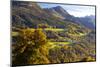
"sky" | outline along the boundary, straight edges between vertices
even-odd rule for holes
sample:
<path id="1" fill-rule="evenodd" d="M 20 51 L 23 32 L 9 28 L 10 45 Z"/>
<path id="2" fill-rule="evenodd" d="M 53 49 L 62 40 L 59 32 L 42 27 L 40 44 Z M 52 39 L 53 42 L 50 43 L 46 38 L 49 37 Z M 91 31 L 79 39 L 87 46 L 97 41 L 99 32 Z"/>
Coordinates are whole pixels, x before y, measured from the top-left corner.
<path id="1" fill-rule="evenodd" d="M 74 16 L 77 17 L 82 17 L 86 16 L 95 15 L 95 7 L 93 6 L 89 6 L 75 5 L 70 5 L 60 4 L 46 3 L 38 3 L 39 6 L 43 8 L 50 8 L 58 6 L 60 6 L 66 10 L 69 14 Z"/>

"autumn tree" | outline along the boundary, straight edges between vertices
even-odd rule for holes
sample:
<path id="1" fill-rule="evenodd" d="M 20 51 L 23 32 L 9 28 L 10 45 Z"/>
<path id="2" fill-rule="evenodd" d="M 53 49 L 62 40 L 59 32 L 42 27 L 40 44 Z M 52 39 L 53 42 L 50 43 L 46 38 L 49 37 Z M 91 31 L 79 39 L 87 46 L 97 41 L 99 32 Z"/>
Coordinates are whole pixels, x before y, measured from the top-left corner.
<path id="1" fill-rule="evenodd" d="M 46 35 L 43 33 L 42 29 L 35 29 L 34 33 L 33 37 L 34 35 L 34 40 L 33 38 L 34 44 L 34 48 L 33 52 L 34 52 L 31 57 L 30 57 L 28 62 L 30 63 L 28 64 L 38 64 L 49 63 L 49 61 L 47 57 L 48 53 L 48 51 L 47 46 L 46 48 L 47 42 Z"/>
<path id="2" fill-rule="evenodd" d="M 28 61 L 27 63 L 28 59 L 32 54 L 33 49 L 32 51 L 34 43 L 33 40 L 34 36 L 33 38 L 34 31 L 33 31 L 29 29 L 23 29 L 18 32 L 19 34 L 20 35 L 16 36 L 16 43 L 13 50 L 12 49 L 13 57 L 13 65 L 23 65 L 28 63 Z"/>
<path id="3" fill-rule="evenodd" d="M 44 62 L 40 61 L 41 63 L 45 63 L 43 62 L 48 63 L 49 62 L 45 55 L 46 54 L 47 56 L 47 52 L 45 51 L 47 51 L 44 47 L 44 46 L 47 42 L 46 36 L 42 31 L 42 29 L 37 29 L 33 30 L 29 29 L 25 29 L 25 30 L 20 31 L 18 36 L 17 37 L 17 42 L 15 48 L 14 46 L 13 55 L 14 55 L 13 60 L 13 64 L 16 65 L 32 64 L 37 63 L 38 59 L 39 61 L 38 57 L 39 58 L 44 60 Z"/>
<path id="4" fill-rule="evenodd" d="M 46 36 L 42 31 L 42 29 L 36 29 L 34 32 L 34 36 L 33 34 L 34 38 L 34 40 L 33 38 L 35 46 L 39 47 L 40 46 L 45 45 L 47 41 Z"/>

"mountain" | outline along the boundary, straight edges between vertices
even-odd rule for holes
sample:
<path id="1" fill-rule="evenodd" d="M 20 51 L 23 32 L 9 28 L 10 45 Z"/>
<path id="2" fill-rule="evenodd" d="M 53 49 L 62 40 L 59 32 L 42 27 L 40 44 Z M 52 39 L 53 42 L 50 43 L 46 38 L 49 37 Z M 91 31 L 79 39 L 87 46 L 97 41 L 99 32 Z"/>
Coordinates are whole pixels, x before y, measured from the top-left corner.
<path id="1" fill-rule="evenodd" d="M 45 8 L 44 10 L 50 14 L 56 17 L 61 19 L 65 19 L 65 17 L 63 16 L 58 12 L 54 9 L 52 8 L 48 9 L 50 8 Z M 56 8 L 55 6 L 54 8 Z"/>
<path id="2" fill-rule="evenodd" d="M 13 1 L 12 4 L 12 26 L 17 27 L 27 27 L 36 28 L 36 26 L 40 23 L 41 24 L 42 23 L 47 24 L 53 26 L 60 27 L 64 27 L 64 24 L 67 24 L 64 22 L 67 22 L 63 20 L 58 17 L 56 17 L 50 13 L 48 13 L 50 12 L 43 9 L 39 7 L 41 6 L 38 6 L 36 3 L 32 2 L 27 2 L 17 1 Z M 61 23 L 64 23 L 62 26 Z"/>
<path id="3" fill-rule="evenodd" d="M 27 2 L 17 1 L 13 1 L 12 4 L 12 26 L 14 27 L 23 28 L 27 27 L 31 28 L 35 28 L 39 25 L 38 24 L 44 23 L 42 24 L 47 24 L 47 25 L 59 28 L 65 28 L 70 21 L 66 20 L 64 20 L 65 16 L 65 14 L 69 16 L 69 14 L 62 8 L 58 6 L 59 7 L 56 7 L 52 8 L 52 12 L 50 8 L 50 10 L 42 9 L 40 6 L 33 2 Z M 73 23 L 72 21 L 71 23 Z"/>
<path id="4" fill-rule="evenodd" d="M 60 6 L 56 6 L 56 7 L 49 8 L 45 8 L 45 10 L 50 12 L 52 15 L 56 14 L 56 15 L 62 19 L 67 19 L 68 20 L 74 17 L 70 15 L 65 9 Z M 61 17 L 62 17 L 63 18 L 61 18 Z"/>
<path id="5" fill-rule="evenodd" d="M 57 12 L 64 17 L 65 17 L 70 14 L 60 6 L 55 6 L 57 7 L 50 8 L 53 9 Z"/>
<path id="6" fill-rule="evenodd" d="M 49 8 L 48 10 L 48 8 L 44 9 L 50 12 L 50 13 L 54 15 L 55 14 L 59 17 L 67 21 L 71 21 L 75 23 L 83 25 L 88 28 L 93 29 L 95 29 L 95 16 L 92 15 L 83 17 L 75 17 L 69 14 L 65 9 L 60 6 L 56 6 L 56 7 Z"/>
<path id="7" fill-rule="evenodd" d="M 12 4 L 12 21 L 13 21 L 12 25 L 16 27 L 29 27 L 34 28 L 35 26 L 35 29 L 40 22 L 40 24 L 42 23 L 47 24 L 54 27 L 56 26 L 57 27 L 65 28 L 67 26 L 68 22 L 71 22 L 79 25 L 84 26 L 91 29 L 95 29 L 95 16 L 90 15 L 92 16 L 80 17 L 75 17 L 69 14 L 65 9 L 60 6 L 58 6 L 50 8 L 44 8 L 44 9 L 42 8 L 37 4 L 33 2 L 29 2 L 13 1 Z"/>
<path id="8" fill-rule="evenodd" d="M 96 16 L 92 15 L 88 16 L 85 17 L 89 18 L 94 25 L 96 24 L 95 19 L 96 21 Z"/>
<path id="9" fill-rule="evenodd" d="M 91 15 L 90 16 L 80 17 L 76 18 L 76 20 L 80 22 L 85 26 L 91 29 L 95 29 L 95 22 L 96 24 L 95 20 L 95 16 Z"/>

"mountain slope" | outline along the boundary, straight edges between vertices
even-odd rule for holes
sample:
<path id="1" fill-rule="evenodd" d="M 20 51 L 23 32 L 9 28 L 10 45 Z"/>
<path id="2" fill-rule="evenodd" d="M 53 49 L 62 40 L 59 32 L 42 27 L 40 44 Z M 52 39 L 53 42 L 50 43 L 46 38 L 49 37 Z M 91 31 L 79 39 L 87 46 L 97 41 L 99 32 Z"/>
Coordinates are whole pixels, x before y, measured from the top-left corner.
<path id="1" fill-rule="evenodd" d="M 19 1 L 15 2 L 13 0 L 12 7 L 13 5 L 12 10 L 12 23 L 13 21 L 12 25 L 14 26 L 23 27 L 33 27 L 34 28 L 36 26 L 38 25 L 36 24 L 43 23 L 54 25 L 55 24 L 56 26 L 56 23 L 61 21 L 61 20 L 53 16 L 42 9 L 35 3 L 29 3 L 31 2 L 26 3 L 26 1 L 23 5 L 23 2 Z"/>
<path id="2" fill-rule="evenodd" d="M 55 6 L 57 7 L 48 8 L 50 9 L 44 9 L 47 10 L 52 14 L 55 14 L 62 18 L 63 19 L 67 21 L 71 21 L 75 23 L 83 25 L 88 28 L 93 29 L 95 29 L 95 16 L 92 15 L 92 16 L 79 17 L 75 17 L 71 15 L 64 9 L 60 6 Z"/>
<path id="3" fill-rule="evenodd" d="M 38 24 L 44 23 L 42 24 L 47 24 L 51 26 L 56 27 L 65 28 L 69 22 L 69 20 L 64 20 L 65 16 L 68 15 L 68 18 L 70 16 L 64 9 L 58 6 L 59 7 L 54 7 L 52 10 L 52 12 L 50 8 L 50 11 L 47 10 L 47 11 L 44 9 L 40 8 L 40 6 L 39 6 L 35 3 L 31 2 L 33 3 L 27 2 L 23 2 L 19 1 L 15 2 L 13 0 L 12 4 L 13 8 L 12 6 L 12 26 L 15 27 L 23 28 L 26 27 L 35 28 L 39 25 Z M 59 12 L 56 11 L 59 10 Z M 75 22 L 70 22 L 73 23 Z M 51 11 L 51 13 L 49 12 Z"/>

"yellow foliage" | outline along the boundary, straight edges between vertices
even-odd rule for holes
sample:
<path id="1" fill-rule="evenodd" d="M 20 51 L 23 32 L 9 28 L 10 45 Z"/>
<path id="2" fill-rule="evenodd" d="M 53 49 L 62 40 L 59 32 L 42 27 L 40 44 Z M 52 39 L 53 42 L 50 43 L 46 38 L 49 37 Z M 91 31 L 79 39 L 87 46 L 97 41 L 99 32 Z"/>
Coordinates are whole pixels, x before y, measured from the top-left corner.
<path id="1" fill-rule="evenodd" d="M 42 31 L 41 29 L 36 29 L 34 32 L 34 36 L 33 34 L 34 38 L 34 40 L 33 38 L 35 45 L 40 46 L 41 45 L 45 45 L 47 41 L 46 36 Z"/>

